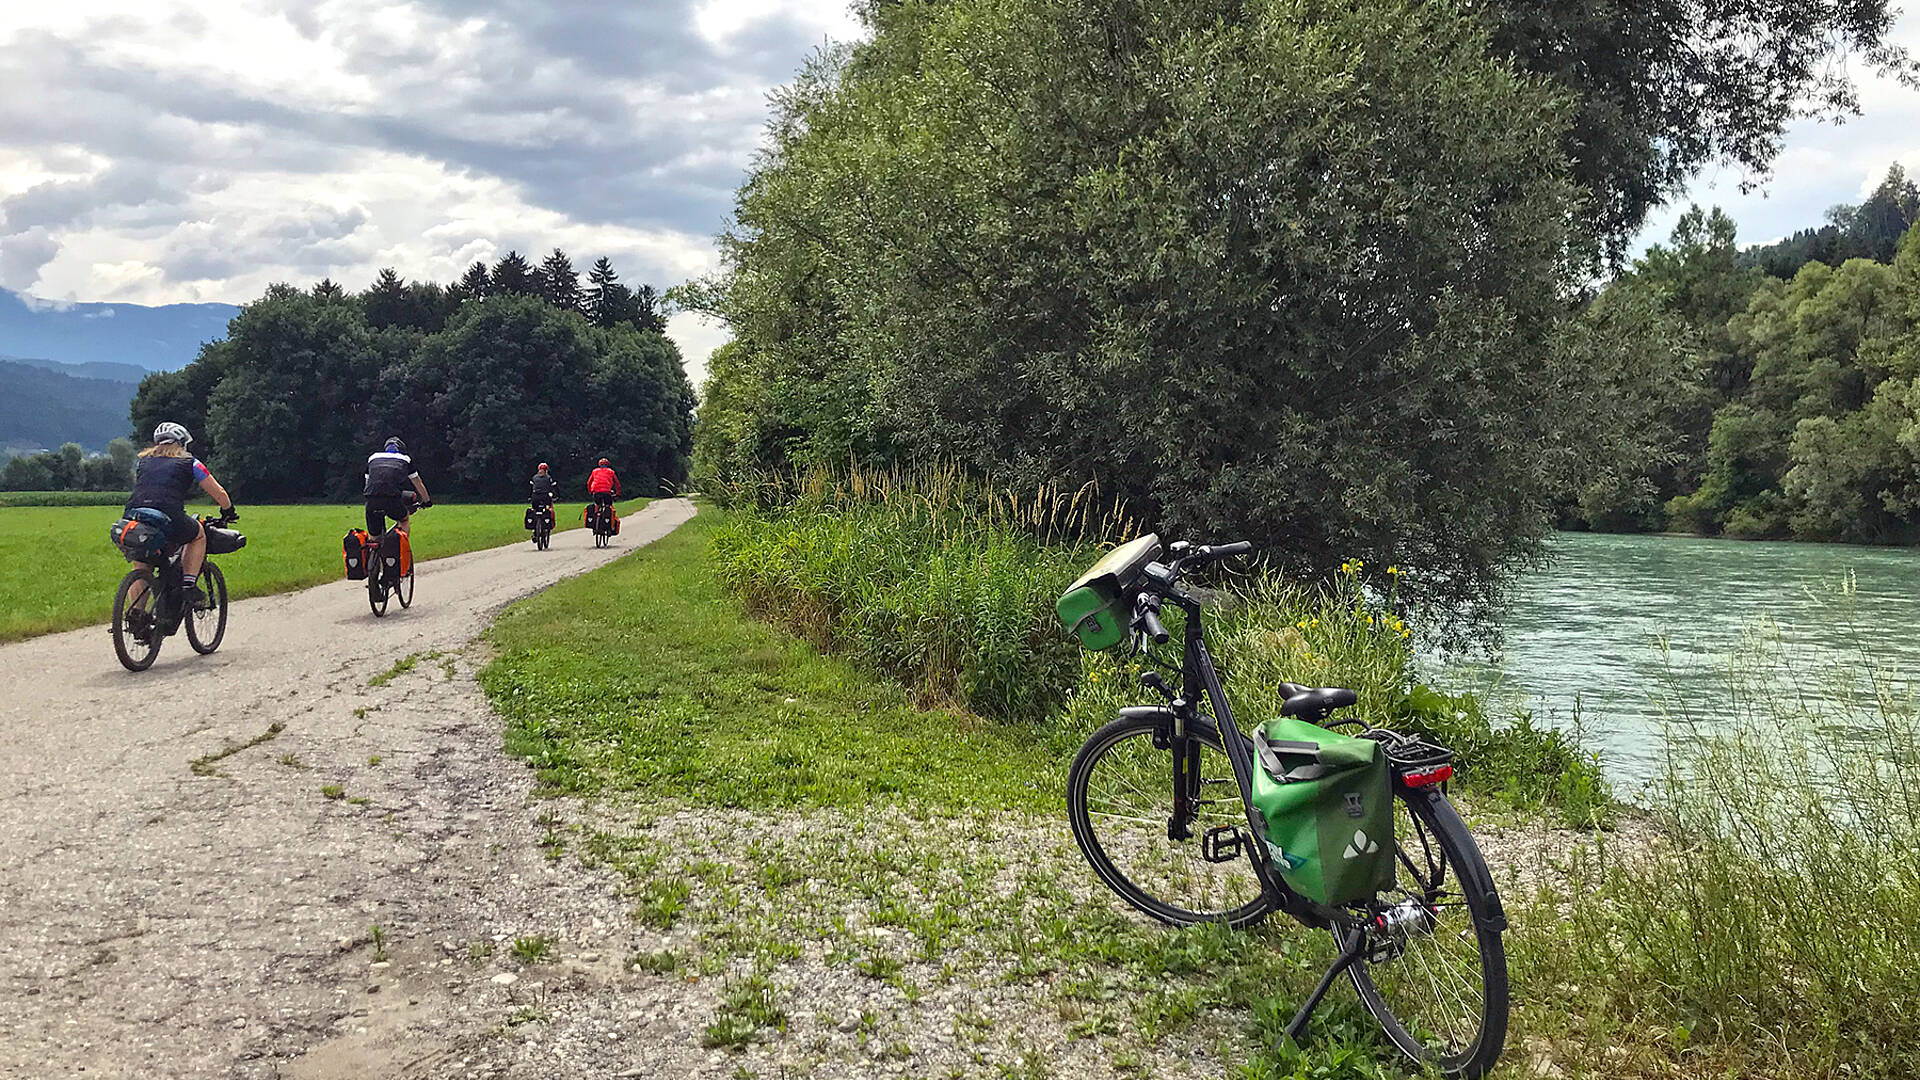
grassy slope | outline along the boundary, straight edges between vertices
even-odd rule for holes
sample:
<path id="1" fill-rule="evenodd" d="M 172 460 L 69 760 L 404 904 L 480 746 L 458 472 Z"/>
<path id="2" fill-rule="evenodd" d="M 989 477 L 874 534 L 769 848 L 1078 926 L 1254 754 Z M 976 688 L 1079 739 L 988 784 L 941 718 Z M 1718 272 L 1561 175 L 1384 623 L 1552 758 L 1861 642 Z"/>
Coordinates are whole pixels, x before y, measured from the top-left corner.
<path id="1" fill-rule="evenodd" d="M 710 1044 L 744 1049 L 768 1039 L 797 1053 L 814 1040 L 815 1005 L 776 992 L 782 965 L 815 963 L 796 942 L 905 995 L 905 1004 L 877 1019 L 880 1030 L 911 1034 L 927 1022 L 909 1004 L 933 986 L 1004 1000 L 1009 1012 L 967 1075 L 1043 1075 L 1041 1062 L 1021 1046 L 1063 1030 L 1124 1075 L 1154 1075 L 1162 1065 L 1189 1067 L 1195 1053 L 1238 1065 L 1247 1079 L 1314 1076 L 1346 1080 L 1403 1075 L 1351 994 L 1329 1003 L 1316 1024 L 1317 1045 L 1305 1056 L 1266 1049 L 1332 953 L 1324 937 L 1276 919 L 1254 932 L 1169 931 L 1133 917 L 1093 879 L 1070 840 L 1061 800 L 1073 747 L 1049 743 L 1028 726 L 915 707 L 904 690 L 750 616 L 712 577 L 707 550 L 722 515 L 710 509 L 665 539 L 593 574 L 564 582 L 509 609 L 488 633 L 499 654 L 480 679 L 507 719 L 506 748 L 535 766 L 549 793 L 637 795 L 638 833 L 618 834 L 583 825 L 544 842 L 628 874 L 640 923 L 694 928 L 684 951 L 629 958 L 648 970 L 687 969 L 760 995 L 751 1010 L 728 998 L 706 1034 Z M 847 912 L 902 932 L 879 945 Z M 701 808 L 687 833 L 682 808 Z"/>
<path id="2" fill-rule="evenodd" d="M 660 542 L 588 577 L 566 581 L 508 611 L 488 634 L 501 653 L 481 679 L 509 719 L 508 749 L 535 764 L 550 787 L 580 794 L 617 788 L 735 807 L 796 805 L 859 806 L 878 797 L 922 807 L 1051 808 L 1057 803 L 1065 766 L 1021 731 L 963 715 L 916 710 L 899 687 L 867 677 L 843 659 L 824 657 L 782 630 L 748 619 L 708 573 L 706 551 L 718 515 L 710 509 Z"/>
<path id="3" fill-rule="evenodd" d="M 0 642 L 97 623 L 108 618 L 113 589 L 128 566 L 107 539 L 107 528 L 118 515 L 117 507 L 0 507 Z M 240 528 L 249 538 L 243 551 L 217 559 L 235 599 L 312 586 L 341 577 L 340 540 L 346 529 L 363 524 L 363 509 L 357 505 L 242 506 Z M 416 555 L 424 560 L 525 540 L 520 505 L 438 504 L 417 517 L 413 531 Z M 579 526 L 579 516 L 563 505 L 557 517 L 561 530 Z M 633 499 L 620 507 L 625 514 L 645 504 Z"/>

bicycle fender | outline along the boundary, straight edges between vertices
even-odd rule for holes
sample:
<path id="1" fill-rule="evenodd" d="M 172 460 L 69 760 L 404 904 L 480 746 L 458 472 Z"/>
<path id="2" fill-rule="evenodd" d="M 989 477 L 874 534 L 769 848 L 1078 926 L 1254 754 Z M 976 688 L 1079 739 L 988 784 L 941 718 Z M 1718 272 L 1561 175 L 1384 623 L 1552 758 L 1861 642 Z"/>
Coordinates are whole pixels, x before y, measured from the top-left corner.
<path id="1" fill-rule="evenodd" d="M 1483 854 L 1479 852 L 1478 842 L 1474 840 L 1473 847 L 1477 857 L 1471 867 L 1454 867 L 1456 875 L 1471 875 L 1473 882 L 1481 888 L 1487 900 L 1486 918 L 1490 927 L 1499 932 L 1505 932 L 1509 926 L 1502 902 Z M 1439 792 L 1430 790 L 1424 794 L 1434 812 L 1436 820 L 1446 822 L 1471 839 L 1471 834 L 1450 801 Z"/>

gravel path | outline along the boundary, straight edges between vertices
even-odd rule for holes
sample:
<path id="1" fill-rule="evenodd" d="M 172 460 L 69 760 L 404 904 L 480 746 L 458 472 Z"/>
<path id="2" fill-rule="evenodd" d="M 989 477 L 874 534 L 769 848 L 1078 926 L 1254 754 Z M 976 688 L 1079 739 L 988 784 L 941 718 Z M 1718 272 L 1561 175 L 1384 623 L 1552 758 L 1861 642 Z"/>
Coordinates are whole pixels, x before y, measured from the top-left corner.
<path id="1" fill-rule="evenodd" d="M 551 989 L 594 985 L 620 964 L 590 947 L 623 920 L 611 873 L 546 859 L 528 771 L 500 754 L 500 728 L 474 681 L 476 636 L 503 605 L 661 537 L 694 514 L 690 502 L 667 499 L 627 518 L 613 548 L 595 551 L 586 531 L 561 532 L 544 554 L 525 543 L 422 564 L 415 608 L 374 620 L 359 586 L 342 583 L 235 604 L 221 651 L 198 658 L 177 635 L 148 672 L 130 675 L 117 665 L 103 626 L 0 646 L 0 821 L 0 1077 L 359 1077 L 468 1075 L 465 1049 L 525 1017 Z M 527 967 L 513 955 L 515 939 L 553 938 L 552 955 Z M 406 656 L 414 666 L 371 686 Z"/>

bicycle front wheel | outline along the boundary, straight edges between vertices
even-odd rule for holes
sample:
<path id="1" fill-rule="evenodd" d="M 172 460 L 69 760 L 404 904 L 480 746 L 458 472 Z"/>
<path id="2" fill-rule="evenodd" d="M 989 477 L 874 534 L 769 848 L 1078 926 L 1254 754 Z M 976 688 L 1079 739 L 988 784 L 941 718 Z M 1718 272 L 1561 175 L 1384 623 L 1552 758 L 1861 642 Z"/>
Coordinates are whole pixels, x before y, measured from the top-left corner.
<path id="1" fill-rule="evenodd" d="M 1356 990 L 1394 1045 L 1414 1060 L 1437 1067 L 1444 1076 L 1476 1080 L 1492 1069 L 1504 1048 L 1509 1012 L 1509 983 L 1502 936 L 1506 919 L 1480 850 L 1450 802 L 1438 791 L 1401 793 L 1395 798 L 1396 887 L 1378 897 L 1367 913 L 1368 952 L 1349 971 Z"/>
<path id="2" fill-rule="evenodd" d="M 126 669 L 137 672 L 149 668 L 157 656 L 163 637 L 157 626 L 157 584 L 152 570 L 135 569 L 128 572 L 119 584 L 113 604 L 111 624 L 111 635 L 117 657 Z M 144 581 L 145 587 L 137 599 L 129 599 L 130 590 L 136 581 Z"/>
<path id="3" fill-rule="evenodd" d="M 189 644 L 198 653 L 204 655 L 213 653 L 223 640 L 228 614 L 228 598 L 223 576 L 217 566 L 209 561 L 204 564 L 194 589 L 186 594 L 186 600 L 191 606 L 185 621 Z"/>
<path id="4" fill-rule="evenodd" d="M 1209 829 L 1230 826 L 1245 831 L 1246 819 L 1237 782 L 1214 723 L 1199 719 L 1187 725 L 1191 748 L 1197 747 L 1198 767 L 1186 776 L 1191 821 L 1174 821 L 1175 762 L 1166 721 L 1148 717 L 1122 717 L 1102 727 L 1081 747 L 1068 776 L 1068 811 L 1075 841 L 1101 881 L 1136 909 L 1170 925 L 1183 926 L 1212 921 L 1240 927 L 1255 923 L 1269 911 L 1258 878 L 1245 856 L 1215 864 L 1202 857 L 1202 838 Z"/>

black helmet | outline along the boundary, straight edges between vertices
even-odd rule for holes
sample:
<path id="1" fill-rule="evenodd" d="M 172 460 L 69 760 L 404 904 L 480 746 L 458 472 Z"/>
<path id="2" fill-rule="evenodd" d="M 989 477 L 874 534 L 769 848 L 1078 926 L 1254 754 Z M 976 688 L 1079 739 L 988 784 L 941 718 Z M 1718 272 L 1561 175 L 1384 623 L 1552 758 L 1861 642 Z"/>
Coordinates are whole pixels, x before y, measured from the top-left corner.
<path id="1" fill-rule="evenodd" d="M 385 441 L 384 448 L 385 452 L 397 453 L 406 454 L 406 444 L 396 435 L 389 435 Z"/>

